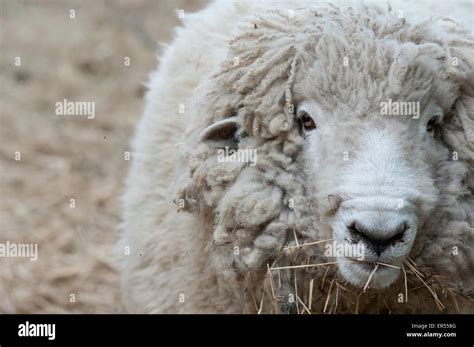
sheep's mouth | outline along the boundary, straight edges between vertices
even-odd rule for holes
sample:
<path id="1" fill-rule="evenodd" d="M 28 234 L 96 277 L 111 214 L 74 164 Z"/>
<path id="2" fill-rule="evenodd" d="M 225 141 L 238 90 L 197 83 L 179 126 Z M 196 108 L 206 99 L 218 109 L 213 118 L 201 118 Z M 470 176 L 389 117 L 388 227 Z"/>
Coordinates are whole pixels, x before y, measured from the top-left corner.
<path id="1" fill-rule="evenodd" d="M 400 269 L 398 266 L 391 264 L 376 262 L 360 261 L 349 258 L 345 258 L 338 262 L 339 272 L 346 281 L 357 287 L 379 289 L 387 288 L 396 281 L 400 273 Z"/>
<path id="2" fill-rule="evenodd" d="M 363 269 L 365 270 L 372 271 L 377 267 L 377 271 L 379 272 L 387 270 L 391 268 L 398 268 L 398 267 L 392 264 L 386 263 L 374 262 L 366 261 L 362 261 L 352 258 L 348 258 L 349 262 L 350 260 L 354 266 L 358 266 Z"/>

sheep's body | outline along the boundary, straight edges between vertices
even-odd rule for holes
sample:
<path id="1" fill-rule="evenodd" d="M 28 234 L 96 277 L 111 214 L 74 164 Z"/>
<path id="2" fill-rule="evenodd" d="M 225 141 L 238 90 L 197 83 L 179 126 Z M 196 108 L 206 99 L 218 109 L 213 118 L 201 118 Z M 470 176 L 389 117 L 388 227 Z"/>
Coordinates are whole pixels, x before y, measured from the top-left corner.
<path id="1" fill-rule="evenodd" d="M 239 303 L 219 293 L 216 276 L 210 267 L 205 245 L 209 242 L 209 234 L 194 217 L 185 213 L 176 214 L 178 207 L 172 203 L 174 196 L 170 191 L 179 169 L 175 164 L 181 153 L 178 145 L 186 141 L 185 134 L 186 125 L 191 122 L 188 110 L 193 107 L 192 97 L 198 85 L 227 55 L 226 45 L 239 13 L 223 3 L 216 4 L 196 14 L 186 14 L 186 27 L 177 29 L 176 38 L 161 57 L 159 70 L 151 77 L 144 116 L 138 127 L 133 148 L 134 163 L 129 179 L 129 188 L 124 198 L 126 208 L 123 228 L 125 232 L 123 247 L 130 246 L 131 253 L 124 262 L 123 294 L 126 307 L 130 312 L 180 313 L 191 312 L 238 312 L 242 310 Z M 184 112 L 180 114 L 180 105 L 184 105 Z"/>
<path id="2" fill-rule="evenodd" d="M 236 274 L 231 271 L 233 265 L 221 260 L 227 257 L 232 262 L 234 247 L 227 248 L 217 257 L 213 240 L 225 244 L 227 239 L 220 240 L 212 227 L 215 216 L 212 212 L 217 205 L 222 206 L 220 199 L 235 198 L 240 192 L 223 197 L 223 187 L 209 192 L 204 198 L 209 209 L 202 208 L 202 202 L 194 206 L 191 185 L 179 178 L 190 166 L 199 171 L 199 154 L 189 155 L 182 149 L 191 144 L 198 131 L 223 116 L 216 114 L 195 115 L 194 108 L 206 109 L 199 104 L 208 87 L 207 79 L 227 59 L 234 59 L 229 53 L 229 40 L 242 33 L 241 27 L 250 25 L 255 14 L 262 14 L 279 6 L 287 12 L 288 4 L 278 5 L 273 1 L 265 3 L 220 1 L 195 14 L 186 14 L 185 25 L 177 30 L 175 39 L 162 56 L 158 71 L 152 75 L 144 116 L 139 125 L 133 146 L 133 163 L 124 200 L 123 234 L 121 248 L 130 246 L 130 254 L 124 256 L 123 295 L 127 311 L 134 312 L 174 313 L 236 313 L 253 311 L 247 307 L 253 300 L 247 290 L 252 290 L 252 275 L 244 281 L 245 273 Z M 213 179 L 217 186 L 224 181 L 232 181 L 236 178 L 239 167 L 229 165 L 218 172 L 219 177 L 207 178 L 206 185 Z M 258 199 L 263 199 L 270 194 L 277 200 L 283 199 L 279 190 L 258 194 L 258 187 L 247 185 L 248 193 L 255 193 L 253 207 L 257 209 Z M 415 299 L 414 305 L 420 307 L 432 301 L 431 294 L 427 292 Z M 248 253 L 242 262 L 241 269 L 258 258 L 260 253 Z M 181 185 L 187 187 L 182 201 L 174 201 L 175 191 Z M 421 9 L 431 12 L 421 5 L 417 8 L 407 7 L 404 15 L 410 19 L 410 11 L 418 16 Z M 386 304 L 370 302 L 371 310 L 375 311 Z M 298 8 L 304 5 L 292 1 L 292 8 Z M 178 209 L 196 212 L 176 214 Z M 279 223 L 272 223 L 274 230 L 280 228 Z M 246 183 L 260 180 L 250 178 Z M 282 231 L 275 231 L 274 235 L 280 235 Z M 309 235 L 308 240 L 314 239 L 314 235 Z M 249 221 L 255 218 L 249 213 Z M 231 214 L 230 209 L 221 208 Z M 246 177 L 253 174 L 250 170 Z M 239 248 L 244 251 L 245 245 Z"/>

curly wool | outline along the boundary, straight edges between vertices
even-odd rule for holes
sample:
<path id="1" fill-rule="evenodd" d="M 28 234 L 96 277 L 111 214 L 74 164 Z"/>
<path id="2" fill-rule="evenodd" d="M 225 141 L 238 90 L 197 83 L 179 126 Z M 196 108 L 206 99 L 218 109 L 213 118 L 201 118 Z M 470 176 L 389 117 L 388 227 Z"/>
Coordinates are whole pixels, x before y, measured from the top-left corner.
<path id="1" fill-rule="evenodd" d="M 412 253 L 413 262 L 430 273 L 448 275 L 436 282 L 440 289 L 467 299 L 473 295 L 473 219 L 474 212 L 472 167 L 474 149 L 472 137 L 474 107 L 473 96 L 473 43 L 471 38 L 460 39 L 467 34 L 449 20 L 430 20 L 414 26 L 389 14 L 370 9 L 363 13 L 330 7 L 321 9 L 297 9 L 293 20 L 283 11 L 270 11 L 244 23 L 238 35 L 229 42 L 227 59 L 209 79 L 197 88 L 192 120 L 188 127 L 182 149 L 183 173 L 177 180 L 175 202 L 184 201 L 179 209 L 197 214 L 203 223 L 205 245 L 209 262 L 218 277 L 218 285 L 242 300 L 247 312 L 255 312 L 255 302 L 266 301 L 260 308 L 268 312 L 284 312 L 292 309 L 285 306 L 289 294 L 307 299 L 310 275 L 320 292 L 314 292 L 312 312 L 379 312 L 386 309 L 390 311 L 432 312 L 433 294 L 426 289 L 417 289 L 410 297 L 409 305 L 401 307 L 381 299 L 381 294 L 353 290 L 337 303 L 326 301 L 324 283 L 335 283 L 338 291 L 344 292 L 344 284 L 332 268 L 323 267 L 300 273 L 291 269 L 278 271 L 281 293 L 269 295 L 268 279 L 273 282 L 270 266 L 283 267 L 299 264 L 328 262 L 318 247 L 302 247 L 298 253 L 289 255 L 281 250 L 289 245 L 299 245 L 330 238 L 327 228 L 321 227 L 317 203 L 305 190 L 300 153 L 303 141 L 295 125 L 294 111 L 298 98 L 299 81 L 304 79 L 307 68 L 318 62 L 324 66 L 325 75 L 316 76 L 318 84 L 330 86 L 333 93 L 319 96 L 320 102 L 328 104 L 342 101 L 359 108 L 371 108 L 370 103 L 359 103 L 361 99 L 354 96 L 349 81 L 338 77 L 340 60 L 351 50 L 360 55 L 361 64 L 369 65 L 372 74 L 384 73 L 386 66 L 390 65 L 387 82 L 400 100 L 417 100 L 430 93 L 445 93 L 446 104 L 452 103 L 459 94 L 465 95 L 465 102 L 456 106 L 468 109 L 455 110 L 460 116 L 447 123 L 444 136 L 447 145 L 459 154 L 459 160 L 440 162 L 436 180 L 441 195 L 435 218 L 429 221 L 418 238 Z M 258 160 L 255 168 L 241 163 L 218 163 L 216 149 L 199 142 L 197 134 L 208 125 L 234 115 L 238 116 L 240 141 L 239 148 L 257 149 Z M 420 65 L 436 62 L 438 90 L 432 90 L 431 84 L 415 85 L 409 90 L 397 88 L 406 77 L 420 72 L 415 68 L 403 68 L 408 65 Z M 397 62 L 374 60 L 374 56 L 383 58 L 373 41 L 387 40 L 387 47 L 397 56 Z M 449 251 L 460 237 L 465 245 L 459 249 L 460 256 L 448 260 L 440 255 Z M 367 86 L 363 100 L 377 100 L 376 91 Z M 274 308 L 276 296 L 284 297 L 282 306 Z M 450 64 L 452 56 L 460 59 L 457 67 Z M 390 290 L 397 294 L 401 290 L 395 285 Z M 361 71 L 360 77 L 363 81 L 366 71 Z M 452 304 L 447 310 L 456 310 Z"/>

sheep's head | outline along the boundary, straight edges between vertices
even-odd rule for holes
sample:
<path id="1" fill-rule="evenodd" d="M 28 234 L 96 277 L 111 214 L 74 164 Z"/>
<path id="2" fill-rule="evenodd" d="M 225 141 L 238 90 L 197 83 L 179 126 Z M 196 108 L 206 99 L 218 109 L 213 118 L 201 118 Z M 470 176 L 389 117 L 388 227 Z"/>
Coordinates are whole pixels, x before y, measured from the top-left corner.
<path id="1" fill-rule="evenodd" d="M 401 19 L 378 13 L 363 14 L 331 9 L 321 11 L 299 10 L 289 19 L 286 14 L 275 12 L 252 22 L 252 31 L 244 33 L 231 42 L 231 57 L 204 88 L 203 106 L 196 108 L 196 118 L 204 108 L 212 115 L 202 121 L 207 125 L 199 139 L 208 144 L 194 150 L 189 160 L 192 176 L 182 193 L 195 195 L 200 207 L 214 217 L 214 247 L 219 248 L 214 265 L 238 283 L 245 277 L 260 278 L 273 264 L 299 266 L 313 262 L 336 264 L 341 279 L 357 287 L 388 288 L 396 282 L 410 256 L 419 266 L 444 276 L 444 282 L 469 294 L 472 290 L 473 258 L 473 144 L 474 130 L 473 43 L 457 25 L 445 20 L 433 21 L 411 26 Z M 253 163 L 216 163 L 216 147 L 258 151 Z M 281 256 L 284 247 L 301 249 L 302 254 Z M 315 242 L 314 246 L 300 247 L 301 243 Z"/>
<path id="2" fill-rule="evenodd" d="M 344 72 L 354 76 L 351 80 L 354 84 L 347 86 L 353 100 L 343 99 L 334 91 L 335 100 L 331 108 L 317 102 L 318 87 L 309 89 L 298 104 L 296 116 L 305 140 L 302 156 L 308 194 L 316 197 L 321 225 L 329 227 L 328 238 L 335 240 L 327 245 L 326 254 L 336 256 L 341 274 L 348 281 L 361 287 L 365 285 L 377 262 L 398 267 L 381 266 L 373 275 L 371 286 L 381 288 L 391 285 L 399 276 L 403 263 L 410 254 L 418 231 L 423 232 L 423 227 L 440 201 L 440 190 L 437 186 L 446 182 L 436 182 L 437 172 L 441 164 L 452 159 L 453 153 L 442 140 L 442 123 L 446 110 L 433 93 L 433 76 L 417 71 L 405 77 L 403 83 L 394 90 L 383 74 L 368 74 L 370 66 L 360 67 L 354 61 L 354 70 Z M 400 96 L 397 91 L 415 91 L 416 95 Z M 308 76 L 318 76 L 311 71 Z M 356 77 L 360 68 L 360 80 Z M 337 252 L 338 248 L 345 251 Z"/>

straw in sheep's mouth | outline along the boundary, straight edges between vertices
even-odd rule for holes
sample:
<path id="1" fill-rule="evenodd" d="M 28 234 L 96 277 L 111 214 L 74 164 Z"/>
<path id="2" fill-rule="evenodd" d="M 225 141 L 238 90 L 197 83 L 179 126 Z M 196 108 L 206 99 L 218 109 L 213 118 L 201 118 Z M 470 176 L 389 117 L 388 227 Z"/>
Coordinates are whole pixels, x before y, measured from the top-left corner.
<path id="1" fill-rule="evenodd" d="M 416 305 L 418 300 L 413 296 L 424 295 L 423 291 L 428 291 L 439 311 L 444 311 L 447 306 L 440 299 L 451 300 L 453 309 L 459 313 L 459 306 L 457 300 L 471 299 L 460 293 L 453 287 L 439 281 L 437 276 L 426 274 L 408 257 L 401 266 L 377 262 L 357 261 L 353 259 L 348 259 L 336 261 L 323 261 L 317 262 L 311 257 L 306 256 L 302 250 L 306 244 L 298 244 L 292 247 L 287 244 L 273 263 L 267 265 L 266 272 L 263 283 L 263 288 L 255 288 L 252 313 L 296 313 L 300 314 L 323 313 L 373 313 L 410 312 L 412 302 Z M 341 261 L 366 267 L 370 273 L 363 288 L 354 287 L 341 277 L 336 266 Z M 376 273 L 391 269 L 401 270 L 402 275 L 392 287 L 382 290 L 373 289 L 373 280 Z M 403 296 L 403 303 L 398 300 L 401 292 Z M 427 308 L 428 312 L 434 308 Z M 323 240 L 319 242 L 328 242 Z"/>
<path id="2" fill-rule="evenodd" d="M 392 264 L 384 263 L 375 261 L 375 262 L 364 261 L 360 261 L 356 259 L 351 258 L 347 258 L 351 261 L 351 263 L 359 265 L 371 271 L 377 266 L 381 266 L 380 269 L 382 271 L 385 269 L 393 268 L 399 270 L 401 268 Z"/>

